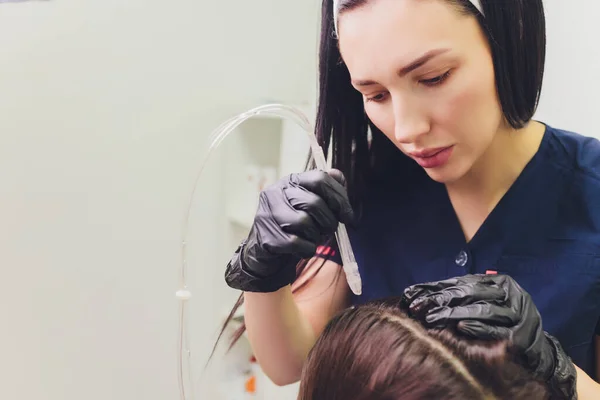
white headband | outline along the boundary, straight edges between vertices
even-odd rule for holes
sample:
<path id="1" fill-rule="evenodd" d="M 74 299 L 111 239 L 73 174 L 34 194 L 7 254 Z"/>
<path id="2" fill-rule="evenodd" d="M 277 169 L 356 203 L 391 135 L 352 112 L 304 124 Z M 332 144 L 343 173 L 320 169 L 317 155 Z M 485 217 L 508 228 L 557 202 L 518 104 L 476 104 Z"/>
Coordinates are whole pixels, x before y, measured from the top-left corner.
<path id="1" fill-rule="evenodd" d="M 338 30 L 338 26 L 339 6 L 340 0 L 333 0 L 333 13 L 335 32 L 337 36 Z M 478 11 L 484 16 L 485 16 L 481 2 L 481 0 L 469 0 Z"/>

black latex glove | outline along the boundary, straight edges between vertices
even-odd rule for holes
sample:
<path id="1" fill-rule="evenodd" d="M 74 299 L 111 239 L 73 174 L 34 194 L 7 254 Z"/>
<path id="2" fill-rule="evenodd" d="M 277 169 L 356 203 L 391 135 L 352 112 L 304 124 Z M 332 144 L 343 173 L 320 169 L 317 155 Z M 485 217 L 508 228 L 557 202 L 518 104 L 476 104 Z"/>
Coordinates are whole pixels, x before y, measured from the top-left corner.
<path id="1" fill-rule="evenodd" d="M 529 294 L 518 285 L 511 277 L 504 275 L 467 275 L 467 276 L 436 282 L 415 285 L 406 289 L 402 297 L 402 303 L 411 316 L 422 321 L 426 326 L 437 327 L 454 326 L 460 333 L 477 339 L 500 340 L 508 340 L 515 352 L 523 357 L 523 363 L 536 377 L 549 383 L 554 399 L 576 399 L 576 372 L 573 364 L 556 339 L 543 331 L 541 317 Z"/>
<path id="2" fill-rule="evenodd" d="M 236 289 L 253 292 L 273 292 L 293 282 L 296 277 L 296 265 L 303 258 L 310 258 L 315 255 L 317 246 L 327 237 L 332 235 L 337 229 L 339 222 L 352 224 L 354 216 L 344 185 L 344 177 L 340 171 L 334 169 L 328 173 L 317 170 L 287 176 L 261 192 L 258 209 L 248 237 L 240 246 L 227 266 L 225 277 L 228 285 Z"/>

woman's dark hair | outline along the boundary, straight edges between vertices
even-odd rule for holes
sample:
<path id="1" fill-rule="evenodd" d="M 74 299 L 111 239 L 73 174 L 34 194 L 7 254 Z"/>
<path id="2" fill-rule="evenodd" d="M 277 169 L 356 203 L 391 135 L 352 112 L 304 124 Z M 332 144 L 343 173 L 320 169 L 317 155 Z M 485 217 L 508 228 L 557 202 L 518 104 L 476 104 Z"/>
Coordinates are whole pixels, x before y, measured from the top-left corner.
<path id="1" fill-rule="evenodd" d="M 529 372 L 515 361 L 504 341 L 475 341 L 462 338 L 449 329 L 439 330 L 426 330 L 417 322 L 406 316 L 397 305 L 398 301 L 386 300 L 346 309 L 330 321 L 312 349 L 304 366 L 298 400 L 427 400 L 431 399 L 450 400 L 549 400 L 549 394 L 546 386 L 533 378 Z"/>
<path id="2" fill-rule="evenodd" d="M 367 180 L 376 180 L 384 173 L 391 170 L 396 175 L 402 175 L 404 171 L 397 171 L 410 165 L 400 161 L 406 158 L 386 136 L 371 123 L 365 113 L 362 95 L 352 87 L 349 71 L 341 59 L 333 18 L 333 0 L 322 0 L 321 31 L 319 51 L 319 98 L 315 128 L 318 141 L 327 156 L 332 158 L 332 167 L 342 171 L 346 178 L 348 193 L 356 212 L 360 215 L 360 202 Z M 544 8 L 541 0 L 481 0 L 485 17 L 467 0 L 439 0 L 448 2 L 466 16 L 474 16 L 478 21 L 489 42 L 492 54 L 498 98 L 506 120 L 513 128 L 520 128 L 530 121 L 536 110 L 541 90 L 544 71 L 546 41 Z M 367 4 L 370 0 L 339 0 L 340 15 Z M 297 266 L 297 276 L 301 274 L 308 261 L 304 260 Z M 244 302 L 241 295 L 228 320 Z M 244 330 L 243 325 L 233 337 L 233 343 L 240 337 Z M 332 154 L 327 154 L 332 141 Z M 307 165 L 311 170 L 315 165 Z"/>

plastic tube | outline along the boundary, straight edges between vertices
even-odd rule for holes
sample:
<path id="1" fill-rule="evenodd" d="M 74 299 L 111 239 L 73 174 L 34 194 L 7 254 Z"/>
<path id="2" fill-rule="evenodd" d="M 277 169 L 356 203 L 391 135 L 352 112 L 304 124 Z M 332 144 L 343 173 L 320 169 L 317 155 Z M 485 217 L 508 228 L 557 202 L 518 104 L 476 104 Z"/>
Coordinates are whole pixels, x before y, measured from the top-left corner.
<path id="1" fill-rule="evenodd" d="M 209 148 L 198 173 L 184 218 L 182 237 L 182 260 L 180 274 L 180 290 L 175 294 L 180 301 L 178 348 L 178 374 L 181 400 L 193 400 L 193 385 L 191 367 L 191 353 L 189 349 L 189 340 L 186 330 L 187 311 L 186 303 L 191 296 L 187 286 L 187 242 L 189 226 L 189 219 L 193 202 L 201 175 L 213 150 L 217 148 L 227 136 L 246 120 L 259 115 L 272 115 L 293 121 L 306 132 L 310 142 L 311 154 L 318 169 L 328 171 L 328 166 L 322 148 L 320 147 L 314 134 L 314 130 L 307 118 L 300 110 L 290 106 L 279 104 L 270 104 L 254 108 L 224 122 L 211 135 Z M 362 284 L 358 268 L 345 226 L 341 222 L 336 233 L 336 237 L 342 259 L 344 272 L 349 286 L 353 293 L 359 296 L 362 292 Z"/>

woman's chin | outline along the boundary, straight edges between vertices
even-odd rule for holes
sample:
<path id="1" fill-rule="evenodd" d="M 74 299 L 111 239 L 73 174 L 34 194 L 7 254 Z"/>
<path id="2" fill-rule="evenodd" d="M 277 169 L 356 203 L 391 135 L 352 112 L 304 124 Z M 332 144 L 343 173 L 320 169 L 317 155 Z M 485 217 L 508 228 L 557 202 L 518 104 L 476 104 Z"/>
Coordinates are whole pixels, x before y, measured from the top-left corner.
<path id="1" fill-rule="evenodd" d="M 431 179 L 439 183 L 444 184 L 449 184 L 454 183 L 461 179 L 465 174 L 461 169 L 456 167 L 451 164 L 453 163 L 448 163 L 442 167 L 436 168 L 425 168 L 426 172 Z"/>

